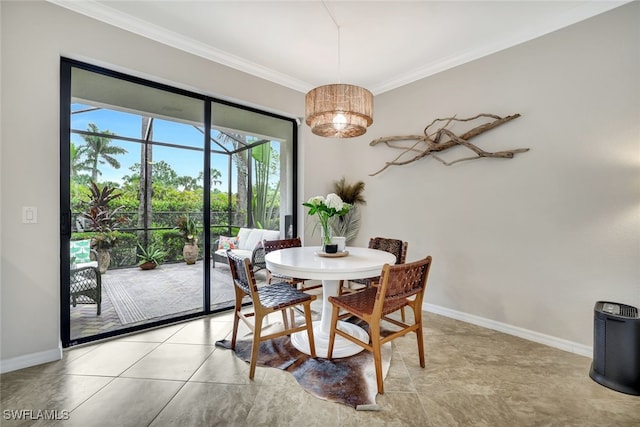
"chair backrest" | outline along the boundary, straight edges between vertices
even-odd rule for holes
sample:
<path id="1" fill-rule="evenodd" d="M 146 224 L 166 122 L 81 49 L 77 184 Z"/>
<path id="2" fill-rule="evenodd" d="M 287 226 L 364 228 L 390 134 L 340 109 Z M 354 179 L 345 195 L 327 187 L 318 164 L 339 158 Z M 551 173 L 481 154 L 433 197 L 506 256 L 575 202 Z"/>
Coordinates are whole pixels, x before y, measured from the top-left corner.
<path id="1" fill-rule="evenodd" d="M 396 264 L 404 264 L 406 260 L 407 251 L 408 247 L 408 242 L 404 242 L 398 239 L 385 238 L 381 237 L 375 237 L 369 239 L 369 249 L 375 249 L 382 250 L 394 254 L 396 257 Z"/>
<path id="2" fill-rule="evenodd" d="M 416 303 L 421 306 L 428 276 L 431 265 L 432 257 L 428 256 L 418 261 L 396 265 L 385 264 L 382 270 L 380 285 L 378 289 L 374 310 L 381 310 L 384 303 L 393 309 L 395 302 L 400 302 L 405 301 L 408 296 L 416 295 Z"/>
<path id="3" fill-rule="evenodd" d="M 232 278 L 235 286 L 242 290 L 246 294 L 251 296 L 254 304 L 259 304 L 258 292 L 254 274 L 251 265 L 251 263 L 247 258 L 236 255 L 229 249 L 227 252 L 227 258 L 231 273 Z"/>
<path id="4" fill-rule="evenodd" d="M 263 240 L 263 246 L 265 254 L 276 250 L 295 247 L 302 247 L 301 239 L 298 237 L 294 238 L 275 240 Z"/>

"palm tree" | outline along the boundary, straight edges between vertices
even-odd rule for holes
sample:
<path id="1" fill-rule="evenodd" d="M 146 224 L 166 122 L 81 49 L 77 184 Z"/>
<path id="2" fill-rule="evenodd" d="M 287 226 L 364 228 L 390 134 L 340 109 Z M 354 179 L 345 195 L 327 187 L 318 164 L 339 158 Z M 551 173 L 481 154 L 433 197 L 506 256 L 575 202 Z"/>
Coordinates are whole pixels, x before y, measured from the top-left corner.
<path id="1" fill-rule="evenodd" d="M 81 146 L 76 146 L 73 142 L 70 145 L 70 177 L 78 177 L 81 171 L 87 171 L 91 170 L 88 161 L 84 156 L 87 150 L 87 147 L 83 145 Z"/>
<path id="2" fill-rule="evenodd" d="M 111 139 L 107 137 L 94 135 L 81 135 L 86 143 L 86 148 L 85 153 L 87 157 L 87 163 L 90 168 L 92 180 L 96 182 L 99 174 L 101 173 L 98 167 L 99 164 L 108 164 L 116 169 L 120 169 L 120 162 L 112 156 L 128 153 L 124 148 L 116 146 L 111 146 Z M 116 135 L 108 130 L 100 131 L 94 123 L 89 123 L 87 131 L 97 134 L 108 135 Z"/>
<path id="3" fill-rule="evenodd" d="M 222 183 L 221 179 L 222 175 L 222 174 L 219 170 L 214 168 L 210 168 L 210 188 L 212 189 L 217 185 L 221 185 Z M 204 172 L 201 171 L 198 176 L 197 179 L 199 181 L 203 181 L 204 184 Z"/>

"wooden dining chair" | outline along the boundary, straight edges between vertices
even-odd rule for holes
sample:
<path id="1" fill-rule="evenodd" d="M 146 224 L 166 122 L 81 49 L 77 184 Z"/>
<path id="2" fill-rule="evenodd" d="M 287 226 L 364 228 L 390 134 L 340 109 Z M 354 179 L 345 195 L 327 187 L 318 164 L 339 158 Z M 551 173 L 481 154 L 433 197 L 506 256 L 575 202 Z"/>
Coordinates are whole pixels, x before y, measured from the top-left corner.
<path id="1" fill-rule="evenodd" d="M 371 249 L 376 249 L 385 251 L 394 254 L 396 257 L 396 264 L 401 264 L 405 263 L 408 249 L 408 243 L 398 239 L 379 237 L 373 237 L 375 238 L 370 238 L 368 246 Z M 371 287 L 372 285 L 380 282 L 380 276 L 375 276 L 375 277 L 356 279 L 352 279 L 346 282 L 346 288 L 345 285 L 345 281 L 340 281 L 339 294 L 341 294 L 354 291 L 350 288 L 350 282 L 356 283 L 362 285 L 366 288 Z"/>
<path id="2" fill-rule="evenodd" d="M 381 345 L 410 332 L 415 332 L 417 336 L 418 352 L 421 367 L 425 368 L 422 322 L 422 303 L 432 259 L 430 255 L 423 259 L 415 262 L 396 265 L 385 265 L 382 270 L 380 285 L 360 291 L 339 296 L 332 296 L 327 299 L 333 305 L 331 325 L 328 347 L 328 359 L 331 359 L 336 335 L 339 335 L 373 353 L 378 391 L 382 395 L 384 391 L 383 384 L 381 354 Z M 337 328 L 338 317 L 342 310 L 367 322 L 369 326 L 370 341 L 366 343 Z M 411 307 L 414 314 L 414 321 L 411 325 L 388 316 L 393 313 L 407 306 Z M 400 330 L 394 329 L 383 337 L 381 335 L 381 324 L 383 320 L 401 328 Z"/>
<path id="3" fill-rule="evenodd" d="M 239 320 L 243 321 L 253 332 L 253 338 L 250 365 L 249 378 L 253 379 L 255 371 L 260 342 L 302 331 L 307 331 L 310 347 L 311 357 L 316 357 L 311 314 L 311 303 L 315 300 L 316 296 L 298 290 L 283 282 L 269 284 L 258 289 L 251 263 L 248 259 L 235 255 L 228 249 L 227 256 L 235 291 L 235 301 L 233 329 L 231 343 L 231 348 L 235 349 Z M 268 314 L 281 311 L 284 326 L 282 330 L 263 336 L 262 323 Z M 299 305 L 303 307 L 305 321 L 304 325 L 296 326 L 293 316 L 290 325 L 287 319 L 286 310 Z M 245 296 L 251 296 L 254 312 L 242 312 L 242 301 Z M 252 322 L 248 319 L 252 317 L 256 318 Z"/>
<path id="4" fill-rule="evenodd" d="M 297 247 L 302 247 L 301 239 L 297 236 L 296 238 L 273 240 L 263 240 L 262 244 L 264 249 L 265 255 L 273 251 L 283 249 Z M 292 286 L 304 291 L 321 287 L 321 284 L 317 284 L 305 286 L 305 279 L 298 278 L 294 278 L 273 273 L 267 269 L 267 282 L 269 285 L 274 278 L 279 281 L 283 281 L 290 284 Z"/>

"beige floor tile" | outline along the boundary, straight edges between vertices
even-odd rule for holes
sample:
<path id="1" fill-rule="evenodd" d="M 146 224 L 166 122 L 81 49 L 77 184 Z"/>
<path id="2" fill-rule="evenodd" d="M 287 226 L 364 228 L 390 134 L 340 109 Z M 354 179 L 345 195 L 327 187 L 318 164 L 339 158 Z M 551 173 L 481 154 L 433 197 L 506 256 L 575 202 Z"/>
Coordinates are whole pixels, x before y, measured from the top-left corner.
<path id="1" fill-rule="evenodd" d="M 151 330 L 132 334 L 117 339 L 120 341 L 145 342 L 151 342 L 160 343 L 164 342 L 186 326 L 187 323 L 180 323 L 178 324 L 166 326 Z"/>
<path id="2" fill-rule="evenodd" d="M 66 350 L 62 360 L 4 374 L 0 378 L 2 410 L 69 410 L 70 419 L 62 423 L 1 420 L 3 425 L 122 426 L 173 425 L 196 426 L 222 425 L 245 426 L 413 426 L 519 426 L 567 426 L 640 425 L 640 397 L 627 395 L 606 388 L 588 378 L 591 359 L 430 313 L 424 313 L 425 369 L 419 366 L 416 338 L 413 334 L 394 340 L 391 366 L 385 382 L 385 394 L 376 396 L 379 411 L 357 411 L 347 406 L 318 399 L 303 390 L 292 375 L 274 368 L 257 367 L 255 380 L 248 379 L 249 365 L 238 359 L 232 351 L 213 346 L 216 340 L 230 337 L 233 316 L 226 313 L 113 340 Z M 265 328 L 275 328 L 281 317 L 271 317 Z M 238 338 L 250 338 L 249 330 L 242 324 Z"/>
<path id="3" fill-rule="evenodd" d="M 192 382 L 185 385 L 150 425 L 155 427 L 174 426 L 204 427 L 215 426 L 239 426 L 250 425 L 246 423 L 247 417 L 254 403 L 257 392 L 257 388 L 248 388 L 242 385 L 205 383 L 196 383 Z"/>
<path id="4" fill-rule="evenodd" d="M 222 322 L 214 320 L 214 317 L 206 317 L 201 319 L 197 319 L 186 323 L 186 325 L 166 340 L 170 343 L 189 344 L 202 344 L 213 345 L 218 340 L 223 339 L 228 335 L 232 328 L 232 323 Z"/>
<path id="5" fill-rule="evenodd" d="M 418 396 L 428 417 L 425 426 L 480 426 L 493 427 L 522 426 L 522 420 L 518 419 L 509 404 L 502 399 L 495 396 L 476 395 L 453 389 L 446 392 L 418 394 Z"/>
<path id="6" fill-rule="evenodd" d="M 259 388 L 253 405 L 247 417 L 246 426 L 338 426 L 338 405 L 327 401 L 316 398 L 299 387 L 288 388 L 266 385 Z"/>
<path id="7" fill-rule="evenodd" d="M 378 395 L 376 399 L 379 411 L 356 411 L 351 408 L 344 405 L 338 405 L 339 421 L 339 427 L 347 426 L 351 427 L 366 426 L 379 427 L 396 426 L 406 426 L 425 427 L 435 424 L 430 424 L 430 419 L 422 409 L 422 405 L 416 393 L 398 392 L 386 392 L 382 395 Z M 439 427 L 446 427 L 440 423 Z"/>
<path id="8" fill-rule="evenodd" d="M 149 425 L 153 420 L 176 394 L 184 384 L 184 382 L 127 378 L 117 378 L 69 414 L 69 420 L 64 422 L 64 426 L 79 426 L 84 427 L 91 426 L 110 427 L 137 427 Z"/>
<path id="9" fill-rule="evenodd" d="M 14 378 L 10 381 L 2 381 L 1 405 L 3 412 L 1 426 L 33 425 L 33 420 L 6 420 L 4 411 L 33 411 L 37 416 L 37 411 L 55 411 L 59 413 L 53 416 L 63 417 L 111 382 L 115 379 L 111 377 L 69 375 L 54 376 L 46 375 L 40 377 L 36 377 L 29 375 L 22 378 Z"/>
<path id="10" fill-rule="evenodd" d="M 95 349 L 69 362 L 65 371 L 70 374 L 87 375 L 118 376 L 159 345 L 156 343 L 148 343 L 128 342 L 116 340 L 96 345 Z"/>
<path id="11" fill-rule="evenodd" d="M 151 351 L 123 373 L 120 377 L 176 380 L 187 381 L 209 356 L 214 349 L 213 345 L 176 344 L 170 343 L 163 343 Z"/>
<path id="12" fill-rule="evenodd" d="M 199 382 L 203 382 L 233 384 L 242 384 L 246 385 L 257 384 L 261 384 L 266 368 L 257 368 L 253 381 L 249 379 L 249 364 L 236 357 L 233 351 L 219 348 L 216 348 L 213 352 L 202 364 L 192 377 L 190 381 Z"/>

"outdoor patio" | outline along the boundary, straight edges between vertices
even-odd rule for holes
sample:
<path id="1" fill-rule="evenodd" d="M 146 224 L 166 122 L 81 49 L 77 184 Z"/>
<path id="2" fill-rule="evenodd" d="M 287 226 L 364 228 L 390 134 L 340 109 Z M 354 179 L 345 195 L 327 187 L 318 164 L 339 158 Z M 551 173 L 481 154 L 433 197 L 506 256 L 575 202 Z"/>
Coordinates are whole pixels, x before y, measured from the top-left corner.
<path id="1" fill-rule="evenodd" d="M 181 263 L 164 264 L 153 270 L 143 271 L 137 267 L 108 270 L 102 277 L 102 300 L 101 315 L 96 315 L 96 303 L 79 303 L 76 307 L 70 306 L 71 314 L 71 340 L 106 332 L 166 319 L 180 315 L 201 311 L 203 295 L 203 269 L 202 260 L 192 265 Z M 216 263 L 216 267 L 211 269 L 211 310 L 217 310 L 234 306 L 234 292 L 229 267 L 223 263 Z M 256 272 L 257 284 L 264 284 L 266 277 L 265 270 Z"/>

